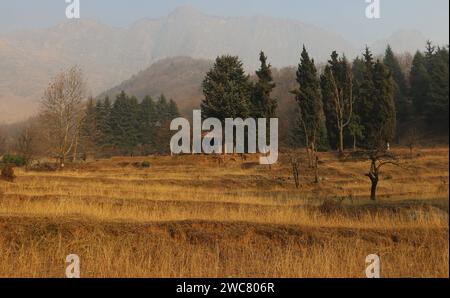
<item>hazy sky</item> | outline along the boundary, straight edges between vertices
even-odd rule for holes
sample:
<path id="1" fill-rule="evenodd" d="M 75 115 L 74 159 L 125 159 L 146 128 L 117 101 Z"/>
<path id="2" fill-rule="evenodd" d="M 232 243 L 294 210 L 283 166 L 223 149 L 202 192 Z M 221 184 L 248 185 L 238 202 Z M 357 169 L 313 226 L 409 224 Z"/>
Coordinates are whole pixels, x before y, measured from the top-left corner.
<path id="1" fill-rule="evenodd" d="M 142 18 L 152 18 L 165 16 L 178 7 L 189 5 L 209 15 L 228 16 L 250 16 L 259 15 L 294 18 L 338 33 L 348 40 L 357 43 L 363 43 L 386 37 L 396 31 L 406 29 L 418 29 L 427 37 L 439 43 L 448 43 L 449 29 L 449 0 L 381 0 L 381 20 L 370 20 L 365 17 L 366 0 L 81 0 L 81 17 L 94 18 L 110 25 L 119 26 L 126 26 Z M 65 20 L 65 0 L 0 0 L 0 34 L 17 29 L 35 27 L 46 27 L 54 25 Z"/>

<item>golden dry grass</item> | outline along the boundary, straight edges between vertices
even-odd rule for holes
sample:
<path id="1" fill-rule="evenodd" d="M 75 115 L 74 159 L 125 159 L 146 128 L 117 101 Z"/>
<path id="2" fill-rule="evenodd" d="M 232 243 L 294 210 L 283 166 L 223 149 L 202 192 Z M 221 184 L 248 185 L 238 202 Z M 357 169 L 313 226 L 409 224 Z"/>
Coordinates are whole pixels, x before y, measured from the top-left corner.
<path id="1" fill-rule="evenodd" d="M 312 173 L 305 165 L 301 170 L 301 188 L 297 190 L 290 176 L 289 158 L 284 154 L 277 165 L 271 168 L 255 165 L 256 155 L 244 161 L 237 157 L 228 157 L 220 164 L 213 156 L 194 156 L 127 158 L 94 161 L 59 172 L 36 173 L 16 170 L 16 183 L 0 182 L 0 277 L 63 277 L 65 256 L 74 252 L 81 257 L 83 277 L 364 277 L 366 255 L 376 253 L 381 256 L 383 277 L 448 277 L 449 252 L 448 205 L 448 148 L 417 150 L 412 157 L 406 149 L 396 149 L 405 167 L 387 166 L 383 171 L 378 203 L 369 202 L 368 196 L 370 185 L 365 175 L 370 165 L 365 161 L 340 161 L 332 154 L 322 154 L 320 170 L 323 181 L 318 185 L 312 183 Z M 326 210 L 320 207 L 324 199 L 353 198 L 344 201 L 344 205 Z M 150 169 L 136 169 L 132 164 L 144 160 L 151 161 Z"/>

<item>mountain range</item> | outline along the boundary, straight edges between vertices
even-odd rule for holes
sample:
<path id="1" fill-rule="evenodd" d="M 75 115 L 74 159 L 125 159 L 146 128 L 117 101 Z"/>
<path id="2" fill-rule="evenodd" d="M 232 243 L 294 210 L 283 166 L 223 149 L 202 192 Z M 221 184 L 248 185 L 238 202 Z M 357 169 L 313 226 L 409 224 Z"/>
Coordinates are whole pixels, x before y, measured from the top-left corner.
<path id="1" fill-rule="evenodd" d="M 38 104 L 49 81 L 59 72 L 73 65 L 78 65 L 83 71 L 91 95 L 95 96 L 115 86 L 119 86 L 125 80 L 130 81 L 133 76 L 146 69 L 154 63 L 172 57 L 182 56 L 197 59 L 204 59 L 197 71 L 206 72 L 211 60 L 222 54 L 239 55 L 248 71 L 256 69 L 259 63 L 258 58 L 259 51 L 264 50 L 273 66 L 279 67 L 292 66 L 298 63 L 301 46 L 306 45 L 311 55 L 318 61 L 326 61 L 332 50 L 346 53 L 348 57 L 353 57 L 362 51 L 363 45 L 354 46 L 340 35 L 297 20 L 259 16 L 249 17 L 221 17 L 209 16 L 189 7 L 181 7 L 166 17 L 155 19 L 143 19 L 125 28 L 110 27 L 95 20 L 85 19 L 65 22 L 57 26 L 45 29 L 26 30 L 16 31 L 0 36 L 0 123 L 8 123 L 24 119 L 36 113 Z M 197 80 L 203 74 L 172 73 L 167 65 L 157 64 L 150 76 L 151 80 L 138 83 L 154 86 L 154 93 L 169 93 L 182 107 L 189 105 L 183 100 L 192 100 L 190 93 L 161 86 L 158 82 L 161 76 L 170 74 L 172 80 Z M 383 40 L 374 41 L 372 46 L 379 54 L 389 42 L 395 50 L 412 52 L 422 47 L 426 39 L 420 32 L 410 31 L 401 31 Z M 167 73 L 157 73 L 158 68 Z"/>

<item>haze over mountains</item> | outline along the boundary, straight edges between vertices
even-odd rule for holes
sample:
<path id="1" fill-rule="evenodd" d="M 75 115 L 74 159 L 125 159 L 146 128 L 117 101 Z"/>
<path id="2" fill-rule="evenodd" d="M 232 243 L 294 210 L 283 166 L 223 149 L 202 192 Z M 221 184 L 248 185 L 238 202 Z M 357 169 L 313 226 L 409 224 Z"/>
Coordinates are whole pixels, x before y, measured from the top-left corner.
<path id="1" fill-rule="evenodd" d="M 207 16 L 187 6 L 176 10 L 165 18 L 140 20 L 127 28 L 117 28 L 108 26 L 93 20 L 84 19 L 67 22 L 51 28 L 40 30 L 27 30 L 17 31 L 0 37 L 0 123 L 17 121 L 25 118 L 37 112 L 37 104 L 50 80 L 60 71 L 74 64 L 82 67 L 91 95 L 95 96 L 117 85 L 164 58 L 182 56 L 198 59 L 213 60 L 217 55 L 225 54 L 240 55 L 248 71 L 258 68 L 258 52 L 263 49 L 269 57 L 271 64 L 276 67 L 290 66 L 298 64 L 301 45 L 305 44 L 316 61 L 326 61 L 332 49 L 347 53 L 350 58 L 361 52 L 364 45 L 353 45 L 337 34 L 294 20 L 258 16 L 252 17 L 235 17 L 231 18 Z M 192 97 L 191 93 L 173 89 L 173 85 L 168 84 L 167 90 L 157 82 L 163 74 L 173 80 L 197 80 L 203 76 L 198 70 L 206 70 L 210 62 L 206 62 L 196 69 L 196 73 L 175 73 L 165 66 L 155 67 L 150 77 L 151 81 L 143 82 L 155 87 L 155 93 L 165 92 L 179 103 Z M 426 38 L 416 31 L 402 31 L 394 34 L 384 40 L 374 41 L 373 46 L 376 52 L 380 53 L 389 41 L 397 52 L 409 51 L 413 52 L 424 45 Z M 158 73 L 155 69 L 160 69 L 163 73 Z M 183 59 L 182 63 L 190 63 Z"/>

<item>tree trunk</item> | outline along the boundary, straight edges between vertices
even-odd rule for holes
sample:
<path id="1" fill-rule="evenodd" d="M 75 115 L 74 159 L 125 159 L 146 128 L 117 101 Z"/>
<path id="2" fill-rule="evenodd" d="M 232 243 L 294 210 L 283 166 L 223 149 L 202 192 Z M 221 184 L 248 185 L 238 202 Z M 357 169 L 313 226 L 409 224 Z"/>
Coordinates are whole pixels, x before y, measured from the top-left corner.
<path id="1" fill-rule="evenodd" d="M 376 195 L 378 183 L 378 178 L 371 178 L 372 185 L 371 188 L 371 199 L 372 201 L 376 201 L 377 199 Z"/>
<path id="2" fill-rule="evenodd" d="M 77 156 L 78 152 L 77 153 L 78 145 L 78 133 L 76 136 L 74 149 L 72 161 L 74 164 L 77 160 Z"/>
<path id="3" fill-rule="evenodd" d="M 339 131 L 339 153 L 342 155 L 344 152 L 344 143 L 343 128 L 340 128 Z"/>
<path id="4" fill-rule="evenodd" d="M 318 171 L 319 163 L 319 159 L 317 155 L 315 155 L 315 166 L 314 164 L 315 170 L 315 182 L 316 184 L 320 183 L 319 174 L 319 169 Z"/>
<path id="5" fill-rule="evenodd" d="M 60 166 L 59 164 L 60 169 L 63 169 L 65 166 L 65 162 L 66 158 L 65 155 L 62 155 L 60 158 Z"/>

